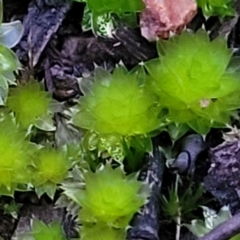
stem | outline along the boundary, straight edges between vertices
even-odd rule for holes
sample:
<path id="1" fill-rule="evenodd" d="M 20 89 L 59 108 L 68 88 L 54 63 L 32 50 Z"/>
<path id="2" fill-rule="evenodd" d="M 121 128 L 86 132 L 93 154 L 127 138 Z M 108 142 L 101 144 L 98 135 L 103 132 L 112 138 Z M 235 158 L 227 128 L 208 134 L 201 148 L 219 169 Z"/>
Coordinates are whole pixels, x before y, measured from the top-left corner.
<path id="1" fill-rule="evenodd" d="M 181 209 L 179 206 L 178 210 L 178 214 L 176 218 L 176 240 L 180 240 L 181 228 Z M 175 193 L 177 197 L 177 204 L 179 203 L 178 190 L 179 175 L 177 173 L 176 177 L 175 188 Z"/>
<path id="2" fill-rule="evenodd" d="M 176 240 L 180 240 L 181 226 L 181 211 L 179 207 L 178 210 L 178 215 L 176 219 L 176 224 L 177 222 L 176 229 Z"/>

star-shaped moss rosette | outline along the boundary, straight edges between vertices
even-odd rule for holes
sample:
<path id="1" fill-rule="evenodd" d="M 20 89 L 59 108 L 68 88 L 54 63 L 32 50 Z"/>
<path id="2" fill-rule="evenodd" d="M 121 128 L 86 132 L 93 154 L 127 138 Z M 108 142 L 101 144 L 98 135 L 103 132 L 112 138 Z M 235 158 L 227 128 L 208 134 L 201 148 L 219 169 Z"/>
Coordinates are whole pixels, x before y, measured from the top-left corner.
<path id="1" fill-rule="evenodd" d="M 68 173 L 68 171 L 71 167 L 71 162 L 68 158 L 67 153 L 63 151 L 51 148 L 45 147 L 40 149 L 39 149 L 33 159 L 33 163 L 34 167 L 32 171 L 32 178 L 31 182 L 34 187 L 36 192 L 39 197 L 45 193 L 51 198 L 53 198 L 57 188 L 57 185 L 61 183 L 64 180 Z"/>
<path id="2" fill-rule="evenodd" d="M 220 17 L 229 16 L 233 16 L 235 15 L 235 11 L 233 6 L 234 2 L 233 0 L 196 0 L 196 1 L 198 5 L 206 16 L 222 16 Z"/>
<path id="3" fill-rule="evenodd" d="M 240 107 L 240 94 L 239 96 L 240 87 L 239 74 L 237 74 L 228 67 L 232 54 L 231 50 L 228 49 L 226 41 L 220 37 L 210 42 L 207 32 L 199 31 L 195 34 L 191 34 L 186 32 L 167 41 L 162 40 L 158 42 L 158 47 L 159 59 L 154 59 L 145 64 L 150 75 L 149 84 L 152 84 L 152 89 L 159 98 L 161 104 L 169 110 L 169 119 L 177 124 L 185 123 L 197 132 L 201 134 L 205 134 L 209 131 L 211 127 L 222 127 L 229 122 L 230 116 L 234 111 Z"/>
<path id="4" fill-rule="evenodd" d="M 135 212 L 137 212 L 142 205 L 144 205 L 149 194 L 149 189 L 141 182 L 137 181 L 136 176 L 126 176 L 120 167 L 114 169 L 108 164 L 104 166 L 103 165 L 94 173 L 90 171 L 84 174 L 85 189 L 65 189 L 64 194 L 81 206 L 81 209 L 79 214 L 79 218 L 82 223 L 90 223 L 101 222 L 117 228 L 123 228 L 127 227 L 130 220 Z"/>
<path id="5" fill-rule="evenodd" d="M 52 126 L 51 130 L 54 130 L 52 119 L 52 113 L 50 112 L 50 108 L 51 98 L 49 94 L 42 89 L 40 84 L 33 80 L 31 80 L 24 85 L 20 85 L 13 89 L 11 89 L 10 95 L 8 99 L 7 104 L 8 108 L 14 112 L 17 120 L 24 128 L 28 128 L 30 125 L 34 125 L 39 128 L 43 130 L 49 130 L 50 127 L 43 127 L 47 124 Z M 44 124 L 43 124 L 45 121 L 45 125 Z"/>
<path id="6" fill-rule="evenodd" d="M 19 184 L 26 184 L 30 183 L 30 172 L 28 168 L 31 164 L 31 157 L 33 149 L 29 142 L 25 138 L 26 133 L 21 130 L 15 123 L 13 118 L 9 115 L 7 116 L 1 115 L 0 124 L 0 150 L 1 154 L 0 163 L 0 195 L 8 195 L 12 196 L 15 190 L 18 189 Z"/>
<path id="7" fill-rule="evenodd" d="M 120 66 L 111 74 L 101 68 L 96 68 L 93 82 L 88 79 L 83 79 L 80 86 L 85 95 L 80 98 L 78 105 L 80 110 L 73 118 L 73 123 L 77 126 L 87 130 L 87 134 L 85 135 L 84 146 L 89 150 L 98 149 L 100 153 L 106 151 L 117 160 L 122 160 L 125 156 L 126 152 L 123 151 L 123 140 L 129 148 L 129 144 L 133 145 L 132 138 L 136 137 L 136 141 L 140 141 L 144 147 L 141 148 L 149 151 L 150 133 L 155 130 L 159 129 L 161 122 L 158 117 L 160 111 L 152 94 L 145 85 L 140 85 L 135 75 L 128 73 L 124 67 Z M 138 143 L 136 145 L 141 146 Z"/>

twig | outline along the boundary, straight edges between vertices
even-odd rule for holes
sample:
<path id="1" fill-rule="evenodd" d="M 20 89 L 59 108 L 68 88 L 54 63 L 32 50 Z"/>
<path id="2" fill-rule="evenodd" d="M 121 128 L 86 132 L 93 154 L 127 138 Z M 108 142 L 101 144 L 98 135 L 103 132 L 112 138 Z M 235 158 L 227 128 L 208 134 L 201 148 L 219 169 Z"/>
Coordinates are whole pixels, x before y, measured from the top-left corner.
<path id="1" fill-rule="evenodd" d="M 234 236 L 238 233 L 240 233 L 240 213 L 237 214 L 227 221 L 221 224 L 204 236 L 198 239 L 199 240 L 227 240 Z"/>
<path id="2" fill-rule="evenodd" d="M 181 210 L 182 209 L 178 208 L 178 215 L 176 219 L 176 238 L 174 239 L 179 240 L 180 240 L 181 230 Z"/>
<path id="3" fill-rule="evenodd" d="M 179 240 L 180 240 L 181 228 L 181 210 L 179 206 L 178 210 L 178 214 L 176 218 L 176 238 L 174 239 Z M 177 198 L 177 202 L 179 203 L 178 190 L 179 176 L 177 173 L 176 178 L 175 189 Z"/>

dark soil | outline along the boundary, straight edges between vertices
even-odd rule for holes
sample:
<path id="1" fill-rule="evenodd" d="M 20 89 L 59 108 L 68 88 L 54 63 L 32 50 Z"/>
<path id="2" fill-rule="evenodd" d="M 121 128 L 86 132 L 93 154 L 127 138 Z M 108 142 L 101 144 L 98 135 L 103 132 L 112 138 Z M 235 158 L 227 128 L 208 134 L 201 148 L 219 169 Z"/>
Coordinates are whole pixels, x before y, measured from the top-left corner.
<path id="1" fill-rule="evenodd" d="M 81 95 L 78 85 L 77 79 L 87 73 L 91 72 L 96 64 L 110 71 L 114 69 L 115 65 L 122 61 L 129 70 L 142 61 L 148 60 L 157 56 L 156 48 L 154 43 L 150 43 L 141 36 L 139 29 L 132 29 L 122 25 L 117 28 L 113 38 L 104 38 L 96 37 L 90 32 L 83 32 L 81 26 L 84 4 L 75 2 L 71 5 L 65 0 L 48 1 L 44 0 L 4 0 L 4 21 L 19 20 L 23 21 L 25 31 L 22 39 L 15 50 L 25 68 L 19 77 L 23 78 L 32 73 L 38 81 L 43 79 L 47 90 L 52 93 L 54 98 L 60 101 L 65 101 L 70 103 Z M 228 145 L 222 145 L 222 130 L 212 130 L 206 137 L 207 149 L 198 156 L 194 178 L 196 184 L 204 181 L 206 192 L 201 198 L 214 199 L 208 206 L 218 209 L 223 205 L 229 205 L 233 214 L 240 212 L 239 184 L 240 180 L 240 159 L 239 140 Z M 0 236 L 6 240 L 10 240 L 29 229 L 30 219 L 34 216 L 48 223 L 55 219 L 60 219 L 68 238 L 77 237 L 73 220 L 67 214 L 64 209 L 54 209 L 54 202 L 44 196 L 39 200 L 34 193 L 16 193 L 15 199 L 17 203 L 22 204 L 16 219 L 0 210 Z M 162 193 L 166 193 L 167 189 L 174 181 L 175 175 L 160 164 L 157 181 L 151 180 L 156 193 L 147 207 L 149 224 L 154 228 L 152 238 L 147 231 L 144 236 L 137 236 L 148 228 L 146 220 L 136 217 L 132 224 L 135 226 L 129 235 L 129 239 L 156 240 L 160 239 L 169 240 L 175 239 L 175 224 L 164 216 L 160 209 L 160 188 L 162 188 Z M 221 20 L 216 17 L 212 17 L 206 20 L 199 9 L 198 14 L 188 26 L 195 31 L 204 25 L 212 39 L 220 35 L 225 36 L 228 40 L 229 47 L 234 47 L 236 56 L 240 54 L 240 18 L 226 18 Z M 162 133 L 155 142 L 155 147 L 159 145 L 164 146 L 169 145 L 169 137 L 166 133 Z M 197 239 L 183 228 L 181 239 Z M 1 205 L 8 203 L 13 199 L 1 197 Z M 226 164 L 226 158 L 231 159 L 231 163 Z M 183 178 L 187 185 L 189 178 Z M 201 218 L 201 213 L 195 212 Z M 152 172 L 151 165 L 148 170 Z M 149 219 L 153 216 L 153 220 Z"/>

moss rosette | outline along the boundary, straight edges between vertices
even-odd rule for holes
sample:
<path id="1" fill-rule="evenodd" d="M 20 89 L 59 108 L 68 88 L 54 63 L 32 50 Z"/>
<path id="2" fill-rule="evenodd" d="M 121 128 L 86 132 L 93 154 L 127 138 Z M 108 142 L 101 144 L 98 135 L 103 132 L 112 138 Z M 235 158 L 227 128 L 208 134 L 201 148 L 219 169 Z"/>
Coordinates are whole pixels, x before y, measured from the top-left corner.
<path id="1" fill-rule="evenodd" d="M 150 83 L 153 91 L 159 98 L 160 103 L 169 110 L 169 117 L 173 122 L 180 123 L 186 123 L 196 131 L 203 134 L 208 132 L 211 127 L 216 127 L 223 126 L 229 121 L 232 111 L 240 107 L 240 84 L 239 77 L 232 72 L 228 71 L 228 67 L 232 54 L 228 48 L 226 42 L 220 37 L 210 42 L 208 34 L 199 30 L 196 34 L 184 33 L 180 36 L 177 36 L 168 41 L 160 41 L 158 44 L 159 59 L 155 59 L 147 63 L 146 66 L 150 74 Z"/>
<path id="2" fill-rule="evenodd" d="M 35 187 L 37 187 L 44 184 L 60 184 L 66 176 L 71 166 L 71 163 L 63 152 L 55 150 L 56 149 L 46 148 L 42 148 L 37 152 L 33 162 L 34 164 L 34 168 L 32 182 Z"/>
<path id="3" fill-rule="evenodd" d="M 128 74 L 120 67 L 119 67 L 111 74 L 99 68 L 95 72 L 95 81 L 92 85 L 90 90 L 84 96 L 80 98 L 79 103 L 80 110 L 74 118 L 74 123 L 79 127 L 102 134 L 117 134 L 121 136 L 145 135 L 159 127 L 159 121 L 157 117 L 159 111 L 156 106 L 155 101 L 151 93 L 145 86 L 140 86 L 134 75 Z"/>
<path id="4" fill-rule="evenodd" d="M 48 93 L 41 89 L 41 85 L 35 81 L 33 80 L 32 80 L 25 84 L 26 85 L 19 86 L 12 90 L 7 102 L 7 106 L 13 111 L 15 112 L 17 120 L 20 122 L 23 127 L 27 128 L 30 124 L 35 124 L 38 119 L 39 118 L 47 116 L 48 114 L 51 98 Z"/>
<path id="5" fill-rule="evenodd" d="M 111 225 L 117 228 L 125 228 L 135 212 L 144 204 L 149 193 L 148 189 L 144 189 L 142 183 L 136 180 L 136 178 L 132 176 L 126 176 L 121 168 L 112 169 L 108 163 L 104 168 L 98 170 L 94 173 L 89 171 L 85 176 L 85 189 L 74 192 L 72 198 L 82 207 L 80 211 L 79 217 L 82 222 L 94 223 L 95 222 L 100 222 Z"/>

